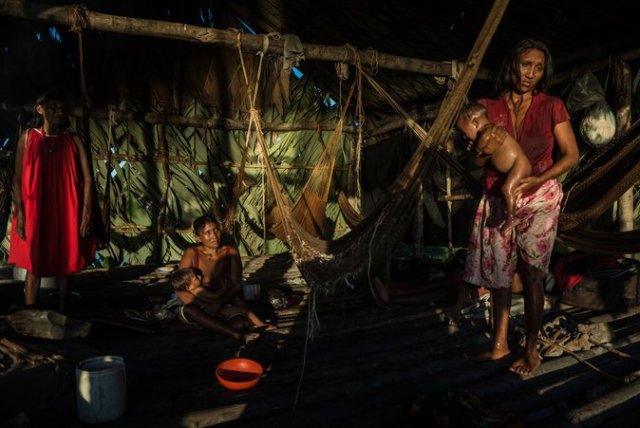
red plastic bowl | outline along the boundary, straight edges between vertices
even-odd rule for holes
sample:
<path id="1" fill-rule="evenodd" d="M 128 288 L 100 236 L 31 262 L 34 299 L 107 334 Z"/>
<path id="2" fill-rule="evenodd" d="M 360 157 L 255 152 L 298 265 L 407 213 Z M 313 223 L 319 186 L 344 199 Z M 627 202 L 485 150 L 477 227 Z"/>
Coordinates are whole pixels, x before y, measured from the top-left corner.
<path id="1" fill-rule="evenodd" d="M 259 381 L 264 371 L 262 365 L 253 360 L 241 358 L 233 358 L 225 361 L 219 364 L 215 371 L 216 377 L 223 386 L 231 390 L 242 390 L 250 388 L 256 385 Z"/>

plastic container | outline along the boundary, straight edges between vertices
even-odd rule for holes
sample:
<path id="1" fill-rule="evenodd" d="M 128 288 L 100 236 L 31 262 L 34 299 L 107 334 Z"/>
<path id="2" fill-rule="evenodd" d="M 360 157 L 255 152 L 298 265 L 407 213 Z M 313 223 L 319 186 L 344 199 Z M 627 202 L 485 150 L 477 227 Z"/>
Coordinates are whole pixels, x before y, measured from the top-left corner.
<path id="1" fill-rule="evenodd" d="M 263 368 L 261 364 L 253 360 L 242 358 L 235 358 L 224 361 L 217 366 L 215 373 L 218 380 L 225 388 L 232 390 L 242 390 L 250 388 L 256 385 L 259 381 L 263 373 Z"/>
<path id="2" fill-rule="evenodd" d="M 118 356 L 100 356 L 81 361 L 76 368 L 77 406 L 78 417 L 80 421 L 90 424 L 108 422 L 117 419 L 123 415 L 126 407 L 126 373 L 124 359 Z"/>

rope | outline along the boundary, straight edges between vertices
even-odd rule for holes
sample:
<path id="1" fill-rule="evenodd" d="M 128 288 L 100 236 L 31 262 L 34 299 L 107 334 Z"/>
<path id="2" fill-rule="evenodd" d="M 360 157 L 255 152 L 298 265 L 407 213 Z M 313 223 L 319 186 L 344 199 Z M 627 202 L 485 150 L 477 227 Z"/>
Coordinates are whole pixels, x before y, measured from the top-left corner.
<path id="1" fill-rule="evenodd" d="M 355 151 L 355 169 L 356 197 L 360 200 L 362 192 L 360 177 L 362 167 L 361 162 L 362 164 L 363 134 L 364 124 L 366 120 L 362 98 L 362 73 L 359 67 L 356 71 L 357 81 L 357 90 L 358 88 L 356 103 L 356 111 L 355 115 L 358 122 L 358 128 L 357 141 Z"/>
<path id="2" fill-rule="evenodd" d="M 376 75 L 378 72 L 378 67 L 379 63 L 378 56 L 378 51 L 372 48 L 369 48 L 368 51 L 370 55 L 369 61 L 370 59 L 369 66 L 371 75 Z"/>
<path id="3" fill-rule="evenodd" d="M 305 343 L 303 353 L 303 360 L 295 397 L 294 399 L 293 410 L 297 409 L 297 405 L 300 394 L 302 382 L 306 366 L 309 339 L 313 338 L 315 330 L 319 329 L 320 325 L 316 309 L 317 297 L 316 299 L 317 288 L 313 288 L 310 297 L 310 305 L 307 320 Z"/>
<path id="4" fill-rule="evenodd" d="M 89 26 L 88 10 L 86 6 L 82 4 L 76 4 L 71 7 L 69 19 L 70 23 L 70 31 L 78 34 L 82 33 L 83 30 Z"/>
<path id="5" fill-rule="evenodd" d="M 367 275 L 370 289 L 373 297 L 377 300 L 377 294 L 374 288 L 371 273 L 371 268 L 372 264 L 373 256 L 372 246 L 374 241 L 377 230 L 382 221 L 385 216 L 381 215 L 377 220 L 374 226 L 374 228 L 369 242 L 368 251 Z"/>
<path id="6" fill-rule="evenodd" d="M 336 62 L 335 64 L 336 74 L 340 81 L 348 80 L 349 76 L 349 65 L 345 62 Z"/>
<path id="7" fill-rule="evenodd" d="M 235 223 L 236 213 L 244 181 L 247 157 L 252 136 L 252 131 L 254 124 L 258 130 L 257 122 L 261 120 L 259 115 L 254 106 L 256 101 L 259 83 L 262 71 L 264 57 L 268 50 L 269 46 L 269 35 L 263 35 L 263 45 L 262 50 L 256 53 L 260 58 L 255 78 L 255 83 L 252 87 L 249 76 L 242 52 L 242 33 L 238 31 L 236 43 L 242 72 L 247 88 L 246 93 L 250 116 L 248 127 L 246 134 L 244 146 L 241 147 L 242 157 L 238 173 L 235 179 L 232 191 L 231 200 L 227 214 L 223 220 L 221 226 L 225 232 L 231 231 Z M 277 33 L 273 33 L 274 38 L 278 37 Z"/>
<path id="8" fill-rule="evenodd" d="M 563 345 L 553 341 L 547 339 L 539 335 L 538 341 L 546 345 L 556 347 L 561 349 L 575 358 L 580 362 L 586 365 L 595 371 L 599 373 L 608 378 L 618 382 L 625 383 L 625 380 L 622 378 L 608 373 L 599 368 L 578 355 L 578 354 L 570 350 Z"/>

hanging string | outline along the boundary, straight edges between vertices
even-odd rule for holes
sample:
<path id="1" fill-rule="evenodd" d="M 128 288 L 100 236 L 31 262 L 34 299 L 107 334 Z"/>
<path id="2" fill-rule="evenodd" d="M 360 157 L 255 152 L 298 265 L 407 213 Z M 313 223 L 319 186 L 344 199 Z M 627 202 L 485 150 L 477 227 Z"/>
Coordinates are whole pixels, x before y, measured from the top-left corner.
<path id="1" fill-rule="evenodd" d="M 357 90 L 355 116 L 358 132 L 354 160 L 354 172 L 356 188 L 356 196 L 359 200 L 362 194 L 360 177 L 361 173 L 361 164 L 363 144 L 363 131 L 366 120 L 362 98 L 363 91 L 362 84 L 362 68 L 359 54 L 354 47 L 347 45 L 348 48 L 352 50 L 356 72 L 356 80 Z"/>
<path id="2" fill-rule="evenodd" d="M 79 53 L 80 81 L 80 85 L 83 107 L 86 106 L 87 88 L 85 74 L 83 40 L 83 30 L 88 27 L 89 23 L 88 14 L 88 10 L 85 5 L 75 5 L 71 7 L 70 20 L 71 22 L 70 27 L 70 31 L 76 33 L 78 37 Z"/>
<path id="3" fill-rule="evenodd" d="M 261 120 L 257 114 L 253 114 L 253 110 L 255 105 L 264 57 L 268 50 L 269 46 L 269 35 L 263 35 L 263 49 L 256 54 L 260 57 L 254 85 L 252 86 L 249 78 L 249 74 L 245 63 L 242 51 L 242 42 L 241 44 L 242 33 L 238 31 L 236 46 L 238 51 L 241 68 L 245 83 L 247 87 L 246 94 L 250 110 L 250 114 L 249 123 L 244 144 L 241 148 L 242 152 L 242 156 L 238 174 L 235 181 L 232 192 L 232 198 L 229 210 L 223 222 L 222 226 L 223 230 L 227 232 L 231 231 L 235 223 L 235 220 L 237 207 L 244 182 L 245 168 L 249 146 L 252 136 L 252 130 L 256 120 Z"/>
<path id="4" fill-rule="evenodd" d="M 608 60 L 608 64 L 607 73 L 603 90 L 606 95 L 606 93 L 612 67 L 612 55 L 609 55 Z"/>

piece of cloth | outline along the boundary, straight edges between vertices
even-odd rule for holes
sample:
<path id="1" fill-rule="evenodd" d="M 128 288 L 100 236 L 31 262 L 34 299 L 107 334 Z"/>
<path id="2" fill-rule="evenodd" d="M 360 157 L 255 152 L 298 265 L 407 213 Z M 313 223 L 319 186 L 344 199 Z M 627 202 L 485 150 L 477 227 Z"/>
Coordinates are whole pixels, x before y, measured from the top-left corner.
<path id="1" fill-rule="evenodd" d="M 289 34 L 285 34 L 283 37 L 284 41 L 283 46 L 283 70 L 287 73 L 291 72 L 292 67 L 299 66 L 300 61 L 305 60 L 304 48 L 302 43 L 297 35 Z"/>
<path id="2" fill-rule="evenodd" d="M 518 142 L 527 156 L 532 166 L 531 176 L 538 176 L 553 164 L 552 156 L 555 140 L 553 132 L 556 125 L 570 120 L 570 116 L 562 99 L 539 92 L 534 94 L 529 108 L 518 130 L 514 133 L 514 125 L 505 96 L 496 99 L 484 98 L 478 101 L 487 107 L 488 119 L 495 125 L 505 128 Z M 501 194 L 501 189 L 505 176 L 494 168 L 490 163 L 485 169 L 485 189 L 488 193 L 497 195 Z"/>
<path id="3" fill-rule="evenodd" d="M 40 129 L 32 129 L 28 131 L 23 163 L 22 184 L 22 194 L 25 217 L 25 229 L 26 239 L 21 239 L 13 226 L 11 232 L 9 262 L 41 277 L 70 275 L 78 272 L 94 259 L 95 251 L 94 239 L 92 235 L 82 238 L 79 233 L 83 200 L 83 177 L 76 144 L 72 134 L 67 131 L 55 136 L 45 136 Z"/>
<path id="4" fill-rule="evenodd" d="M 588 277 L 595 279 L 606 279 L 625 278 L 631 275 L 637 274 L 640 270 L 640 264 L 635 259 L 601 256 L 575 251 L 566 257 L 558 261 L 553 270 L 554 275 L 560 294 L 570 290 Z"/>
<path id="5" fill-rule="evenodd" d="M 463 278 L 468 283 L 488 288 L 498 288 L 511 287 L 516 270 L 518 256 L 526 263 L 547 274 L 556 234 L 561 202 L 563 194 L 560 184 L 555 180 L 548 180 L 533 193 L 522 197 L 516 202 L 516 223 L 510 234 L 504 236 L 500 231 L 500 226 L 506 219 L 506 205 L 503 196 L 486 194 L 482 197 L 476 213 L 468 247 L 469 251 L 466 262 Z"/>

